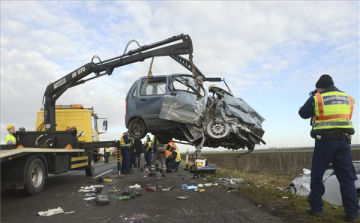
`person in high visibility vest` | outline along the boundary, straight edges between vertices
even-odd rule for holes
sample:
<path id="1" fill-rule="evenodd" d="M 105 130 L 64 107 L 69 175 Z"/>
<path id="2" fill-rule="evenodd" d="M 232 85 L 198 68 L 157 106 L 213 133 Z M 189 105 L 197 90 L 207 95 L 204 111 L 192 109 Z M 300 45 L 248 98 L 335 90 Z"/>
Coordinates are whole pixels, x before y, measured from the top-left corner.
<path id="1" fill-rule="evenodd" d="M 181 162 L 181 156 L 177 149 L 173 146 L 171 146 L 170 151 L 171 153 L 169 157 L 168 155 L 167 162 L 167 172 L 173 172 L 170 170 L 174 170 L 177 171 L 179 166 Z"/>
<path id="2" fill-rule="evenodd" d="M 153 144 L 153 154 L 151 162 L 150 173 L 149 172 L 148 176 L 155 176 L 156 174 L 156 162 L 159 158 L 160 163 L 161 167 L 160 165 L 162 176 L 162 177 L 166 177 L 165 172 L 166 172 L 166 168 L 165 159 L 164 153 L 166 149 L 166 145 L 163 144 L 158 141 L 156 136 L 154 136 L 152 140 Z"/>
<path id="3" fill-rule="evenodd" d="M 104 152 L 104 163 L 108 163 L 110 154 L 110 148 L 109 147 L 105 147 Z"/>
<path id="4" fill-rule="evenodd" d="M 14 135 L 15 131 L 15 126 L 13 125 L 8 125 L 7 127 L 8 135 L 5 136 L 5 143 L 8 144 L 16 144 L 16 139 Z"/>
<path id="5" fill-rule="evenodd" d="M 145 154 L 147 168 L 148 166 L 150 169 L 152 157 L 153 151 L 153 145 L 151 140 L 148 134 L 147 137 L 147 138 L 144 144 Z"/>
<path id="6" fill-rule="evenodd" d="M 124 132 L 120 139 L 120 145 L 122 157 L 122 162 L 121 173 L 124 174 L 130 174 L 134 172 L 131 172 L 131 166 L 130 168 L 131 163 L 130 156 L 130 150 L 132 142 L 132 139 L 128 132 Z"/>
<path id="7" fill-rule="evenodd" d="M 359 214 L 357 198 L 357 194 L 354 182 L 357 178 L 352 162 L 350 149 L 351 137 L 355 132 L 351 121 L 354 107 L 354 99 L 334 86 L 333 78 L 329 75 L 323 74 L 316 83 L 316 91 L 311 92 L 311 96 L 299 110 L 299 115 L 305 119 L 312 118 L 312 126 L 311 135 L 315 140 L 315 146 L 312 159 L 311 180 L 310 185 L 311 191 L 307 199 L 311 207 L 307 211 L 308 214 L 316 216 L 323 216 L 323 206 L 322 197 L 325 191 L 323 180 L 324 173 L 331 162 L 340 185 L 340 190 L 341 194 L 347 221 L 357 221 Z"/>

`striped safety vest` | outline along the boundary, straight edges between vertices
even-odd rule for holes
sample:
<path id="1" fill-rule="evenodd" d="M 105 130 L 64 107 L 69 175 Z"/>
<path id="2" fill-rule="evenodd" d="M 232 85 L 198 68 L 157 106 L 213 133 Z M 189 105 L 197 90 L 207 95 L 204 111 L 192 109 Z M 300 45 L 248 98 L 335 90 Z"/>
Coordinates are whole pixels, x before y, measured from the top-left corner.
<path id="1" fill-rule="evenodd" d="M 313 119 L 313 125 L 312 123 L 313 130 L 329 129 L 342 128 L 353 128 L 352 122 L 351 120 L 353 112 L 354 106 L 354 99 L 350 97 L 350 96 L 343 92 L 336 91 L 334 92 L 329 92 L 321 94 L 317 92 L 314 97 L 315 103 L 315 116 Z"/>
<path id="2" fill-rule="evenodd" d="M 130 147 L 131 145 L 131 143 L 126 144 L 123 137 L 126 135 L 124 134 L 123 134 L 120 140 L 120 146 L 123 147 Z"/>

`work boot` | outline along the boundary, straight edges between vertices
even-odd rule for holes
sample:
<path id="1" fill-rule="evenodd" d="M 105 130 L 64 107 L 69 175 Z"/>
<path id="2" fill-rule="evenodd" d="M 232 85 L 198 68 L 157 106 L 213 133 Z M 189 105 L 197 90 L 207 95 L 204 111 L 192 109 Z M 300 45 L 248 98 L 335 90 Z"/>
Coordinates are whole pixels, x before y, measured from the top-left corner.
<path id="1" fill-rule="evenodd" d="M 313 211 L 310 207 L 306 212 L 307 214 L 317 217 L 322 217 L 323 215 L 323 213 L 321 212 L 317 212 Z"/>

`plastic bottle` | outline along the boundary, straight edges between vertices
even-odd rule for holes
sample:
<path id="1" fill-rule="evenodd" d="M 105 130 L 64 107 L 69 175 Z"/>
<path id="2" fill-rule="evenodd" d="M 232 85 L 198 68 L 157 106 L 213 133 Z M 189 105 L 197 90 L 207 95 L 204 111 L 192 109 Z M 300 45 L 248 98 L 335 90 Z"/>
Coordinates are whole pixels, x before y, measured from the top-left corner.
<path id="1" fill-rule="evenodd" d="M 116 198 L 119 200 L 128 200 L 132 198 L 128 195 L 124 195 L 126 196 L 120 196 Z"/>

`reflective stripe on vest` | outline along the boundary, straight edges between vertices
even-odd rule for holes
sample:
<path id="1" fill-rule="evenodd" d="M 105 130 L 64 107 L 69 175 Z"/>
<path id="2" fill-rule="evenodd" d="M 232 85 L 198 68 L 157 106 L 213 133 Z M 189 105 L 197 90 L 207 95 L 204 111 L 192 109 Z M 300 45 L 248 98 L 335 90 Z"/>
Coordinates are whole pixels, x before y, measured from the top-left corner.
<path id="1" fill-rule="evenodd" d="M 336 91 L 337 92 L 330 92 L 322 94 L 316 93 L 314 97 L 315 103 L 315 114 L 313 126 L 313 130 L 320 129 L 346 128 L 353 128 L 351 120 L 352 115 L 354 106 L 354 100 L 349 96 L 345 93 Z"/>
<path id="2" fill-rule="evenodd" d="M 179 152 L 177 151 L 175 151 L 177 154 L 175 161 L 176 162 L 180 162 L 181 160 L 181 156 Z"/>
<path id="3" fill-rule="evenodd" d="M 123 134 L 120 140 L 120 146 L 123 147 L 130 147 L 131 145 L 131 143 L 126 144 L 123 137 L 124 137 L 124 134 Z"/>

